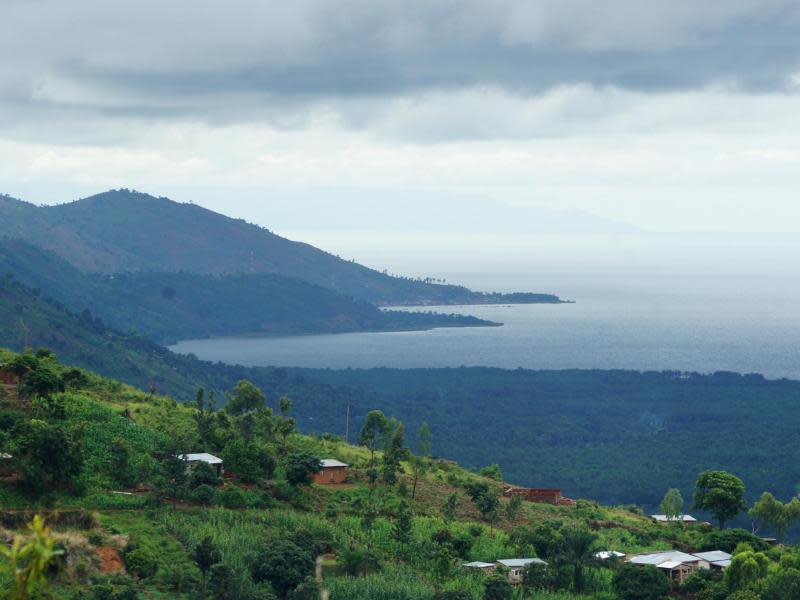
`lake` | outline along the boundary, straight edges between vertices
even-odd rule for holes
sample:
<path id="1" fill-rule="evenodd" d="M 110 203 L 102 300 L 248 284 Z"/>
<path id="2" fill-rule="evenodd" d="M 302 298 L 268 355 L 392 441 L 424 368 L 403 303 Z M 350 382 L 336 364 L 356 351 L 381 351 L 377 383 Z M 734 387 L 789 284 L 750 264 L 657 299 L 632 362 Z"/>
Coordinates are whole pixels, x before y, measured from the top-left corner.
<path id="1" fill-rule="evenodd" d="M 280 338 L 232 338 L 182 341 L 171 348 L 176 352 L 193 353 L 202 359 L 247 365 L 269 365 L 336 368 L 483 366 L 540 369 L 584 368 L 613 369 L 759 372 L 770 378 L 800 378 L 800 287 L 797 277 L 784 272 L 761 275 L 661 273 L 658 269 L 605 271 L 576 267 L 562 271 L 453 273 L 447 278 L 481 289 L 546 291 L 577 302 L 573 304 L 496 306 L 432 307 L 445 312 L 460 312 L 504 323 L 500 328 L 453 328 L 418 332 L 345 334 Z"/>

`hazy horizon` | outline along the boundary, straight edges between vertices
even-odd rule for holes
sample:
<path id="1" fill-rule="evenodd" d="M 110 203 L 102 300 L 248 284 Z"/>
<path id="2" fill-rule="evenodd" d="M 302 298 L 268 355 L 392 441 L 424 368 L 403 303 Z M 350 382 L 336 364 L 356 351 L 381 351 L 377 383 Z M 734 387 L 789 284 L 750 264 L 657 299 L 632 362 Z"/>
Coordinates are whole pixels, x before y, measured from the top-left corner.
<path id="1" fill-rule="evenodd" d="M 111 188 L 128 187 L 197 204 L 279 230 L 318 229 L 372 231 L 398 230 L 397 220 L 418 230 L 447 232 L 483 229 L 486 234 L 520 230 L 520 222 L 542 210 L 570 215 L 581 230 L 624 227 L 652 231 L 784 232 L 800 230 L 800 118 L 800 6 L 784 0 L 740 0 L 701 6 L 694 2 L 577 2 L 419 3 L 302 1 L 280 6 L 243 0 L 200 8 L 184 1 L 113 6 L 92 0 L 73 5 L 46 0 L 5 2 L 0 10 L 0 106 L 0 190 L 37 203 L 63 202 Z"/>

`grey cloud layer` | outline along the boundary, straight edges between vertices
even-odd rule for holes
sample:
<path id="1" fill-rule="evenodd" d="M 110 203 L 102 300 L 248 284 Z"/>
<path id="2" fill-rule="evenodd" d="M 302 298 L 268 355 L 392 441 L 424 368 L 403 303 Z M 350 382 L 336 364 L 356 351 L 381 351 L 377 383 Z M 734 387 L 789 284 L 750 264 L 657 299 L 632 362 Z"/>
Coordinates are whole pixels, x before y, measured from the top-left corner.
<path id="1" fill-rule="evenodd" d="M 340 1 L 336 2 L 230 0 L 226 2 L 152 1 L 134 2 L 34 0 L 0 0 L 0 126 L 7 131 L 30 131 L 35 121 L 73 122 L 77 119 L 120 120 L 131 118 L 187 119 L 230 122 L 264 119 L 288 127 L 301 125 L 308 112 L 323 107 L 343 114 L 345 122 L 355 126 L 368 122 L 376 102 L 425 94 L 455 93 L 483 86 L 521 96 L 541 94 L 559 86 L 605 86 L 647 93 L 693 90 L 719 84 L 744 93 L 792 91 L 793 78 L 800 70 L 800 6 L 797 2 L 733 0 L 722 2 L 541 0 L 537 2 L 427 0 L 423 2 Z"/>

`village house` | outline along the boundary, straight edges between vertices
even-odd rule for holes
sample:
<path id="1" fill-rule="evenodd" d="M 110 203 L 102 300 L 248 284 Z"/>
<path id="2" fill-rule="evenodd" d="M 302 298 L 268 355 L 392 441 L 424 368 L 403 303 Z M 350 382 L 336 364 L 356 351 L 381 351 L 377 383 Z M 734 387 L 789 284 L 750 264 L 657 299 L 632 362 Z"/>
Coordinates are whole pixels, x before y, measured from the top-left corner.
<path id="1" fill-rule="evenodd" d="M 662 514 L 655 514 L 650 517 L 655 521 L 661 523 L 677 523 L 679 522 L 692 524 L 697 523 L 697 519 L 690 515 L 686 514 L 675 516 L 669 516 Z"/>
<path id="2" fill-rule="evenodd" d="M 464 563 L 463 562 L 462 567 L 470 570 L 480 572 L 486 574 L 492 573 L 496 569 L 496 565 L 494 563 L 490 563 L 478 561 L 472 561 L 474 562 Z"/>
<path id="3" fill-rule="evenodd" d="M 521 495 L 526 501 L 539 503 L 543 503 L 557 505 L 574 505 L 575 501 L 569 498 L 565 497 L 560 489 L 548 488 L 531 488 L 509 487 L 503 491 L 503 496 L 508 497 L 516 495 Z"/>
<path id="4" fill-rule="evenodd" d="M 0 452 L 0 478 L 4 478 L 13 476 L 16 472 L 12 466 L 12 462 L 13 456 L 10 454 L 4 452 Z"/>
<path id="5" fill-rule="evenodd" d="M 497 565 L 500 565 L 508 569 L 508 576 L 509 582 L 513 585 L 517 585 L 522 583 L 523 576 L 525 568 L 531 564 L 536 564 L 547 565 L 547 563 L 541 559 L 537 558 L 521 558 L 519 559 L 503 559 L 496 561 Z"/>
<path id="6" fill-rule="evenodd" d="M 0 365 L 0 384 L 9 385 L 15 385 L 19 384 L 20 380 L 18 375 L 8 370 L 4 365 Z"/>
<path id="7" fill-rule="evenodd" d="M 188 469 L 193 469 L 195 465 L 202 462 L 211 465 L 214 469 L 219 477 L 224 474 L 223 460 L 209 453 L 190 453 L 188 454 L 179 455 L 178 458 L 185 461 Z"/>
<path id="8" fill-rule="evenodd" d="M 653 553 L 638 555 L 629 559 L 629 563 L 641 565 L 653 565 L 668 574 L 670 578 L 682 584 L 688 576 L 702 569 L 710 569 L 709 562 L 693 555 L 678 551 L 670 551 Z"/>
<path id="9" fill-rule="evenodd" d="M 325 485 L 345 483 L 348 473 L 348 464 L 335 459 L 323 459 L 321 462 L 321 468 L 319 472 L 314 475 L 314 483 Z"/>
<path id="10" fill-rule="evenodd" d="M 696 553 L 693 555 L 709 562 L 711 568 L 717 570 L 724 571 L 730 564 L 732 555 L 726 552 L 719 550 Z"/>

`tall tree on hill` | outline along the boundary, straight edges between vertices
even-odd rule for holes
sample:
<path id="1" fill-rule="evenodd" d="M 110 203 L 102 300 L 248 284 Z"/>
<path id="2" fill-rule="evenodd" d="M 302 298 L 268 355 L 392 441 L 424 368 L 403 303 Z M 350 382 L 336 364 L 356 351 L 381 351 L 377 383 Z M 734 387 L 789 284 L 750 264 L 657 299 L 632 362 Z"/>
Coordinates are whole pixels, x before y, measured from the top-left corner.
<path id="1" fill-rule="evenodd" d="M 572 567 L 573 573 L 573 586 L 576 593 L 583 593 L 585 585 L 585 568 L 594 563 L 594 557 L 597 535 L 586 529 L 576 528 L 567 529 L 563 534 L 559 562 Z"/>
<path id="2" fill-rule="evenodd" d="M 200 570 L 202 575 L 202 588 L 205 593 L 206 588 L 207 576 L 212 566 L 220 562 L 221 556 L 219 552 L 214 545 L 211 536 L 206 536 L 195 548 L 192 557 Z"/>
<path id="3" fill-rule="evenodd" d="M 726 523 L 747 508 L 747 504 L 744 498 L 745 488 L 743 481 L 738 477 L 725 471 L 705 471 L 698 477 L 694 494 L 694 507 L 711 513 L 718 521 L 720 529 L 724 529 Z"/>
<path id="4" fill-rule="evenodd" d="M 419 454 L 411 457 L 411 463 L 413 475 L 412 500 L 415 498 L 419 478 L 423 476 L 428 467 L 430 457 L 431 437 L 431 433 L 427 423 L 423 422 L 420 426 L 417 432 L 417 446 Z"/>
<path id="5" fill-rule="evenodd" d="M 245 380 L 240 380 L 229 394 L 228 401 L 225 410 L 230 414 L 237 415 L 253 411 L 266 404 L 266 398 L 259 388 L 249 381 Z"/>
<path id="6" fill-rule="evenodd" d="M 660 504 L 660 511 L 670 520 L 678 520 L 683 514 L 684 501 L 679 489 L 675 488 L 670 488 L 666 493 Z"/>
<path id="7" fill-rule="evenodd" d="M 778 500 L 769 492 L 764 492 L 761 497 L 752 507 L 748 513 L 753 520 L 756 527 L 753 528 L 757 531 L 761 526 L 771 528 L 779 538 L 782 538 L 791 525 L 800 518 L 800 500 L 796 496 L 789 502 L 783 503 Z"/>
<path id="8" fill-rule="evenodd" d="M 383 460 L 382 471 L 384 482 L 390 485 L 396 483 L 397 479 L 397 471 L 400 469 L 401 461 L 407 457 L 408 451 L 404 445 L 404 427 L 401 423 L 397 427 L 384 453 Z"/>
<path id="9" fill-rule="evenodd" d="M 379 410 L 373 410 L 368 413 L 359 434 L 359 444 L 368 448 L 370 452 L 370 468 L 374 469 L 375 464 L 374 455 L 386 432 L 387 426 L 387 420 L 383 412 Z"/>

